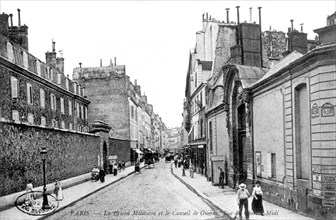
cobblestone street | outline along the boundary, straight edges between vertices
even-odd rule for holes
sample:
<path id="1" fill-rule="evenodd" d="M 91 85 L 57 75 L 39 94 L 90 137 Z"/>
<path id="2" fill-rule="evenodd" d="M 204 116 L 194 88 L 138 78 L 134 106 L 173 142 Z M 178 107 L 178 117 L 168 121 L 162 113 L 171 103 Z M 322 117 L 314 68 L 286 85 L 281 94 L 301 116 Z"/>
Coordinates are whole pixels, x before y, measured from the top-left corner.
<path id="1" fill-rule="evenodd" d="M 141 174 L 136 174 L 120 181 L 78 202 L 74 205 L 51 216 L 47 219 L 204 219 L 219 218 L 223 219 L 222 213 L 203 200 L 191 191 L 170 173 L 170 164 L 160 161 L 154 167 L 143 169 Z"/>

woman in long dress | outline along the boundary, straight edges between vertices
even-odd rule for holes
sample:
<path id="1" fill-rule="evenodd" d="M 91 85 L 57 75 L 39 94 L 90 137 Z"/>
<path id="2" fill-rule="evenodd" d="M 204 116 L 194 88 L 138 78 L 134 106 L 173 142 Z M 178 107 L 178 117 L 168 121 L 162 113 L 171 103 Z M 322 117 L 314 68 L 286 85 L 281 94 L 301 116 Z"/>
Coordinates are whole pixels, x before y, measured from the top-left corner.
<path id="1" fill-rule="evenodd" d="M 264 210 L 262 201 L 262 197 L 263 193 L 260 185 L 260 181 L 258 181 L 257 180 L 256 185 L 253 189 L 252 196 L 253 196 L 252 205 L 252 209 L 254 213 L 255 214 L 260 215 L 264 215 Z"/>
<path id="2" fill-rule="evenodd" d="M 55 186 L 54 191 L 55 197 L 56 195 L 56 200 L 59 201 L 63 200 L 63 194 L 61 184 L 57 179 L 55 179 L 55 183 L 54 187 Z"/>
<path id="3" fill-rule="evenodd" d="M 33 190 L 33 186 L 32 182 L 34 182 L 30 179 L 28 182 L 28 184 L 26 186 L 26 193 L 25 202 L 29 204 L 30 205 L 31 205 L 33 200 L 34 200 Z"/>

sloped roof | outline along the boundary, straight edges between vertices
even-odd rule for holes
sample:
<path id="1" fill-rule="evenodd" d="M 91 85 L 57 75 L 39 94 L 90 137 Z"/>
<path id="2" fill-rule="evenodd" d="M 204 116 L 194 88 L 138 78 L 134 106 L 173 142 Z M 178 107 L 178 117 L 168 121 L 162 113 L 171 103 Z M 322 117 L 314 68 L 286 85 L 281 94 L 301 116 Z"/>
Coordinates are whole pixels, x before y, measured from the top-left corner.
<path id="1" fill-rule="evenodd" d="M 265 75 L 256 82 L 254 83 L 260 82 L 266 79 L 274 74 L 280 70 L 287 66 L 291 63 L 303 56 L 304 55 L 296 51 L 293 51 L 293 52 L 289 54 L 285 57 L 279 62 L 272 67 Z"/>
<path id="2" fill-rule="evenodd" d="M 239 65 L 235 64 L 237 65 L 234 65 L 238 71 L 238 75 L 241 82 L 243 88 L 247 88 L 253 84 L 265 75 L 268 69 L 251 66 Z"/>

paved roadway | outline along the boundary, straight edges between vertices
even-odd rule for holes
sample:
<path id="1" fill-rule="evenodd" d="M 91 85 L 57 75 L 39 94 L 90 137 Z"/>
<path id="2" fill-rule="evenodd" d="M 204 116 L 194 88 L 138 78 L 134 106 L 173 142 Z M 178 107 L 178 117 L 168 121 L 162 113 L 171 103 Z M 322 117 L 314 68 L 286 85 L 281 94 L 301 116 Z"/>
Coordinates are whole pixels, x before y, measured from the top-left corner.
<path id="1" fill-rule="evenodd" d="M 90 219 L 215 219 L 223 219 L 224 216 L 210 204 L 192 192 L 183 184 L 170 173 L 170 163 L 165 163 L 162 159 L 159 163 L 155 164 L 155 168 L 146 169 L 142 169 L 142 173 L 133 175 L 107 187 L 63 210 L 47 218 L 48 219 L 79 219 L 83 220 Z"/>

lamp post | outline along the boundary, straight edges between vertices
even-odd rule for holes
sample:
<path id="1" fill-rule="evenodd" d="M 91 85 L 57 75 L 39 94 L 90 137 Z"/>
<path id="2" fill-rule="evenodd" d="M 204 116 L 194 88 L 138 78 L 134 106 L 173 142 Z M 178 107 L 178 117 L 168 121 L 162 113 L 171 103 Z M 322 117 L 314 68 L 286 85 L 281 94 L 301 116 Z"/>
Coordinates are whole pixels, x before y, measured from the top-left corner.
<path id="1" fill-rule="evenodd" d="M 45 147 L 42 147 L 41 151 L 40 152 L 42 158 L 43 164 L 43 185 L 44 183 L 43 190 L 43 198 L 42 209 L 45 210 L 45 209 L 49 209 L 48 198 L 47 199 L 46 188 L 46 180 L 45 163 L 47 155 L 47 151 Z"/>

